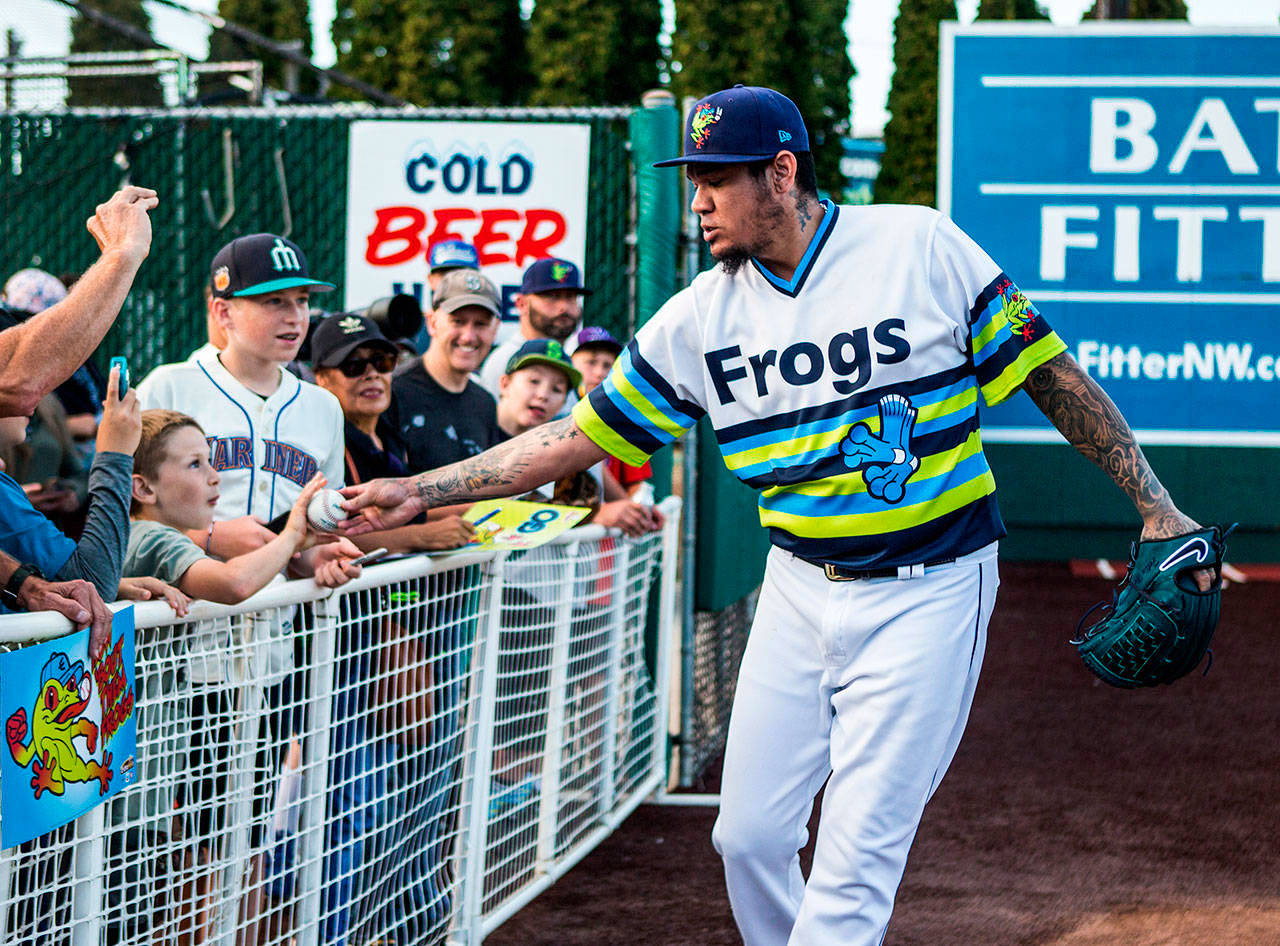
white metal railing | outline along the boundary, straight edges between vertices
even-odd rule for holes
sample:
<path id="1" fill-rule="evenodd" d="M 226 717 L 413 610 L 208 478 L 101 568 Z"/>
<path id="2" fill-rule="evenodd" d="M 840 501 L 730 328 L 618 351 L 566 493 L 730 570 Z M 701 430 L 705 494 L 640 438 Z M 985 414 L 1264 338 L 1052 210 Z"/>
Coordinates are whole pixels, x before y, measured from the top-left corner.
<path id="1" fill-rule="evenodd" d="M 139 782 L 62 829 L 0 854 L 0 944 L 376 944 L 476 944 L 571 867 L 665 781 L 669 647 L 675 627 L 678 500 L 667 500 L 664 531 L 634 541 L 589 525 L 529 553 L 416 556 L 369 567 L 360 578 L 333 592 L 306 581 L 281 583 L 232 608 L 199 601 L 180 622 L 162 602 L 135 605 Z M 57 614 L 0 617 L 0 648 L 63 636 L 70 628 Z M 652 600 L 658 602 L 656 655 L 644 647 Z"/>

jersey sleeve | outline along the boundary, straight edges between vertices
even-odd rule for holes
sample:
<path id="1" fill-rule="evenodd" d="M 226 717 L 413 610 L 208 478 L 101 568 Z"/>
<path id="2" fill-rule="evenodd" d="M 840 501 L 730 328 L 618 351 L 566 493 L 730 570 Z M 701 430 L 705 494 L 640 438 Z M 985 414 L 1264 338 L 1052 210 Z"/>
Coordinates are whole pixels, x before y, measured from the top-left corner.
<path id="1" fill-rule="evenodd" d="M 688 290 L 671 299 L 638 333 L 620 355 L 606 379 L 574 407 L 572 415 L 578 427 L 601 448 L 626 463 L 639 466 L 656 451 L 679 438 L 706 413 L 700 347 L 693 326 L 692 300 Z"/>
<path id="2" fill-rule="evenodd" d="M 930 288 L 935 300 L 957 323 L 958 334 L 966 339 L 979 386 L 987 404 L 994 406 L 1017 391 L 1031 371 L 1066 350 L 1066 346 L 1027 297 L 981 248 L 947 217 L 938 218 L 930 258 Z"/>

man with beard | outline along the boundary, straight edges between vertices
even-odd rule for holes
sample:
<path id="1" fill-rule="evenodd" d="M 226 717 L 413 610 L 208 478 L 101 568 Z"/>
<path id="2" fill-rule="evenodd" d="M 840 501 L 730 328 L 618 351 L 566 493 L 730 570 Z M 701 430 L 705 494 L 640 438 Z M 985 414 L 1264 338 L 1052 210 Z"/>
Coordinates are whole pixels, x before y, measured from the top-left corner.
<path id="1" fill-rule="evenodd" d="M 523 274 L 520 294 L 514 298 L 519 317 L 519 332 L 495 348 L 479 373 L 479 380 L 495 398 L 499 396 L 499 381 L 510 359 L 527 340 L 550 339 L 563 345 L 577 331 L 582 314 L 581 298 L 593 291 L 583 286 L 579 268 L 571 262 L 557 258 L 545 258 L 532 263 Z M 576 391 L 571 391 L 557 418 L 566 416 L 578 399 Z"/>
<path id="2" fill-rule="evenodd" d="M 773 543 L 734 698 L 714 841 L 723 857 L 731 906 L 746 946 L 880 945 L 920 817 L 957 749 L 976 685 L 997 585 L 996 544 L 1004 532 L 980 438 L 978 400 L 994 405 L 1023 389 L 1071 443 L 1108 473 L 1136 505 L 1146 540 L 1176 536 L 1195 528 L 1157 480 L 1119 412 L 1008 276 L 955 224 L 931 208 L 902 206 L 839 207 L 819 198 L 806 129 L 793 102 L 772 89 L 736 86 L 698 101 L 687 118 L 683 155 L 660 164 L 686 166 L 704 239 L 721 266 L 701 274 L 642 327 L 607 377 L 565 420 L 546 424 L 459 465 L 411 478 L 375 481 L 345 490 L 351 534 L 396 524 L 429 507 L 521 492 L 612 455 L 636 465 L 707 417 L 730 470 L 760 492 L 760 515 Z M 826 785 L 811 873 L 805 882 L 798 858 L 815 794 Z"/>

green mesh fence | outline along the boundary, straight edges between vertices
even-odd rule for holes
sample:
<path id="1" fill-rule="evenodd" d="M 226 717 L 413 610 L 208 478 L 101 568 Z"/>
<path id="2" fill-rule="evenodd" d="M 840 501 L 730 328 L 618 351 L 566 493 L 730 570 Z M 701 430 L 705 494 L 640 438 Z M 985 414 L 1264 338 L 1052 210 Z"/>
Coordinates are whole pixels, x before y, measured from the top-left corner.
<path id="1" fill-rule="evenodd" d="M 83 224 L 96 205 L 124 182 L 156 188 L 163 203 L 153 214 L 154 244 L 121 314 L 96 357 L 125 354 L 137 378 L 164 362 L 183 359 L 205 340 L 202 293 L 212 255 L 235 236 L 258 231 L 287 232 L 307 252 L 312 272 L 339 283 L 344 272 L 348 126 L 353 120 L 498 120 L 588 123 L 591 127 L 586 273 L 596 291 L 585 303 L 586 323 L 603 325 L 621 337 L 634 325 L 631 170 L 628 153 L 628 109 L 497 110 L 493 109 L 390 111 L 325 107 L 272 109 L 0 113 L 0 281 L 22 266 L 37 266 L 58 274 L 82 270 L 97 258 L 97 248 Z M 340 283 L 336 295 L 324 298 L 326 306 L 363 305 L 370 299 L 344 299 Z M 234 174 L 234 202 L 227 200 L 227 149 Z"/>

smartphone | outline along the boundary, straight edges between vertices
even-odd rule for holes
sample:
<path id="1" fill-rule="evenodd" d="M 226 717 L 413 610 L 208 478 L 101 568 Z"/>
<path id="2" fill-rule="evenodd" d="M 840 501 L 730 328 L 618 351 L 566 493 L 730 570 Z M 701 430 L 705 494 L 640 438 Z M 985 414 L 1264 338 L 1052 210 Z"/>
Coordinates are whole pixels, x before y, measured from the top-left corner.
<path id="1" fill-rule="evenodd" d="M 352 565 L 363 566 L 382 558 L 388 554 L 388 548 L 383 547 L 371 551 L 359 557 L 348 561 Z"/>
<path id="2" fill-rule="evenodd" d="M 127 359 L 123 356 L 113 356 L 110 361 L 108 374 L 110 373 L 110 369 L 119 366 L 118 395 L 121 400 L 128 391 L 130 379 Z"/>

